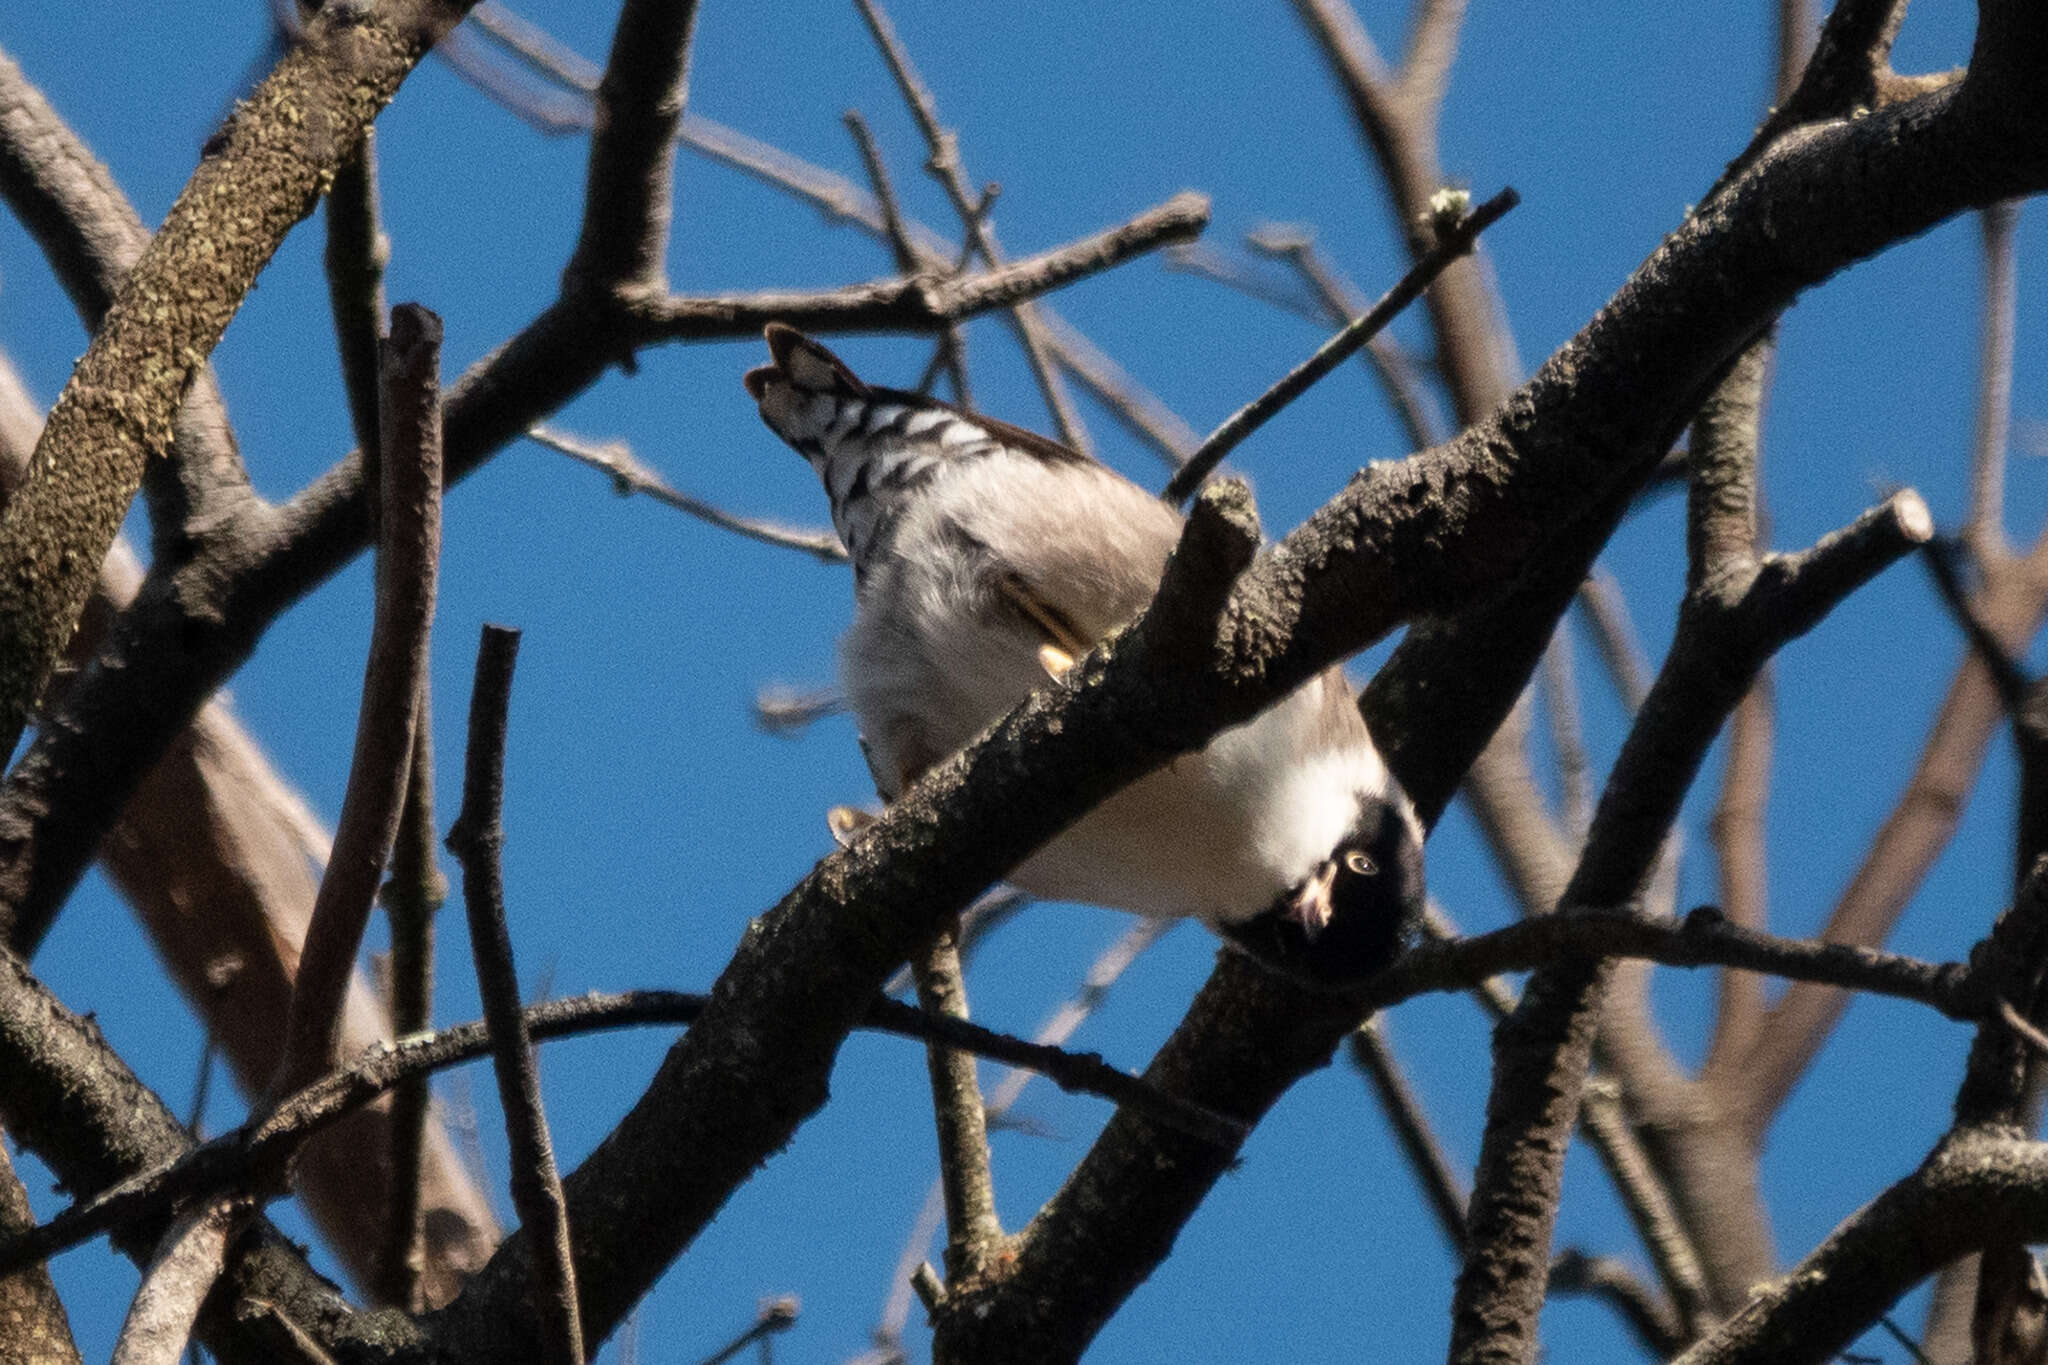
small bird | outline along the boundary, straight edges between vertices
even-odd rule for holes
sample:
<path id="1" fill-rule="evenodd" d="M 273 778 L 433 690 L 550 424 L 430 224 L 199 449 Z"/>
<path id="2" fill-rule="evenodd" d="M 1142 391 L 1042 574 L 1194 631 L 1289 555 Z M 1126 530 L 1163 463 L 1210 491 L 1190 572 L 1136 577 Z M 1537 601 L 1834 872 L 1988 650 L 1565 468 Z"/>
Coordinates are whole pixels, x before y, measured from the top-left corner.
<path id="1" fill-rule="evenodd" d="M 1164 502 L 1097 462 L 1043 437 L 925 396 L 867 385 L 825 347 L 789 327 L 771 323 L 765 337 L 774 361 L 744 378 L 766 425 L 807 459 L 820 478 L 855 571 L 856 616 L 840 650 L 843 685 L 884 800 L 892 800 L 927 768 L 961 748 L 1038 686 L 1060 682 L 1075 658 L 1149 605 L 1182 522 Z M 1196 916 L 1257 959 L 1296 979 L 1328 987 L 1359 981 L 1389 963 L 1421 916 L 1424 833 L 1412 805 L 1377 752 L 1341 671 L 1333 666 L 1263 712 L 1112 796 L 1013 870 L 1010 881 L 1030 894 L 1162 916 Z"/>

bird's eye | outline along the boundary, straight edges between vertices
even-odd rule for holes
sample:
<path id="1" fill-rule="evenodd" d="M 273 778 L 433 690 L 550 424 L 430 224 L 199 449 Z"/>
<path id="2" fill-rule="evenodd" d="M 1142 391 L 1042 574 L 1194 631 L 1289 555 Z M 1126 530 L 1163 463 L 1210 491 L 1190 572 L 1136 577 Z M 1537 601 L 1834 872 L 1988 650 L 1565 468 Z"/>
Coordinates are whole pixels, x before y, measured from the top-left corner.
<path id="1" fill-rule="evenodd" d="M 1344 859 L 1345 865 L 1352 873 L 1364 876 L 1374 875 L 1378 870 L 1376 863 L 1366 854 L 1360 851 L 1354 850 L 1346 852 Z"/>

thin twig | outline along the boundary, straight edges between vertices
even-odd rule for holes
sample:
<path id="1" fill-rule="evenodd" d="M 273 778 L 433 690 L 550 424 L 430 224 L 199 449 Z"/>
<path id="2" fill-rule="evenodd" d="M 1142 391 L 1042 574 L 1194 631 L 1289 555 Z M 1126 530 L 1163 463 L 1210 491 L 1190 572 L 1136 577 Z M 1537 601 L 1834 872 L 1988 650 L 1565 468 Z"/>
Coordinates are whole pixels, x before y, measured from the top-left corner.
<path id="1" fill-rule="evenodd" d="M 944 189 L 961 221 L 968 243 L 992 270 L 1003 265 L 1002 250 L 986 214 L 986 195 L 978 199 L 968 190 L 969 181 L 959 156 L 957 135 L 940 124 L 934 99 L 911 62 L 890 21 L 875 0 L 855 0 L 930 150 L 927 168 Z M 1050 356 L 1034 307 L 1021 301 L 1009 312 L 1034 375 L 1064 444 L 1084 454 L 1092 453 L 1092 444 Z"/>
<path id="2" fill-rule="evenodd" d="M 996 1207 L 987 1136 L 987 1120 L 973 1054 L 935 1042 L 927 1050 L 948 1229 L 947 1270 L 951 1279 L 985 1272 L 1002 1243 L 1002 1230 Z M 912 961 L 920 1005 L 928 1015 L 963 1020 L 969 1016 L 960 955 L 960 920 L 955 916 Z"/>
<path id="3" fill-rule="evenodd" d="M 1053 309 L 1041 304 L 1037 312 L 1052 352 L 1059 365 L 1095 394 L 1096 399 L 1170 468 L 1178 468 L 1199 442 L 1199 437 L 1186 420 L 1136 380 L 1121 365 Z"/>
<path id="4" fill-rule="evenodd" d="M 887 233 L 873 198 L 846 179 L 738 131 L 693 113 L 686 116 L 681 133 L 682 144 L 691 150 L 804 200 L 820 210 L 830 222 L 854 225 L 879 238 Z M 1178 467 L 1200 439 L 1181 417 L 1139 383 L 1055 309 L 1041 302 L 1036 309 L 1050 350 L 1062 368 L 1090 390 L 1135 435 L 1156 452 L 1170 467 Z M 930 272 L 942 272 L 952 264 L 951 248 L 926 226 L 906 218 L 905 227 Z"/>
<path id="5" fill-rule="evenodd" d="M 709 296 L 677 296 L 625 300 L 618 321 L 622 343 L 637 347 L 669 341 L 697 341 L 743 337 L 757 333 L 770 321 L 782 321 L 806 331 L 929 330 L 991 310 L 1006 309 L 1083 278 L 1106 271 L 1136 256 L 1194 236 L 1208 224 L 1209 203 L 1202 195 L 1184 191 L 1123 223 L 1049 251 L 971 273 L 893 277 L 825 290 L 771 291 Z"/>
<path id="6" fill-rule="evenodd" d="M 855 142 L 882 218 L 885 233 L 900 272 L 907 276 L 921 272 L 924 263 L 905 226 L 885 164 L 865 119 L 855 110 L 847 110 L 843 119 Z M 943 367 L 952 381 L 957 404 L 971 410 L 973 403 L 966 367 L 963 334 L 957 323 L 943 327 L 929 373 Z M 918 392 L 928 391 L 930 379 L 921 380 Z"/>
<path id="7" fill-rule="evenodd" d="M 392 872 L 383 892 L 391 933 L 391 1018 L 396 1038 L 422 1032 L 431 1027 L 435 916 L 449 890 L 436 862 L 430 688 L 423 682 L 416 718 L 408 784 L 392 858 Z M 379 1298 L 408 1311 L 421 1310 L 421 1276 L 426 1262 L 422 1220 L 422 1171 L 432 1097 L 425 1077 L 414 1077 L 395 1089 L 391 1111 L 391 1174 L 385 1238 L 379 1253 Z"/>
<path id="8" fill-rule="evenodd" d="M 1611 1257 L 1593 1256 L 1569 1247 L 1555 1257 L 1550 1268 L 1548 1286 L 1551 1294 L 1585 1294 L 1611 1305 L 1629 1327 L 1646 1352 L 1655 1359 L 1665 1359 L 1683 1347 L 1685 1339 L 1668 1305 L 1659 1301 L 1653 1290 Z"/>
<path id="9" fill-rule="evenodd" d="M 793 738 L 820 719 L 843 712 L 846 706 L 844 694 L 836 687 L 801 689 L 778 683 L 764 686 L 757 691 L 753 705 L 755 724 L 765 732 L 783 738 Z"/>
<path id="10" fill-rule="evenodd" d="M 1478 235 L 1516 206 L 1520 197 L 1510 187 L 1475 208 L 1441 231 L 1438 242 L 1369 310 L 1326 342 L 1316 353 L 1217 428 L 1167 483 L 1162 497 L 1175 504 L 1185 502 L 1232 449 L 1378 333 L 1425 290 L 1446 267 L 1470 250 Z"/>
<path id="11" fill-rule="evenodd" d="M 846 563 L 849 557 L 835 531 L 788 527 L 771 521 L 735 515 L 678 490 L 638 461 L 624 442 L 594 443 L 549 426 L 535 426 L 526 431 L 527 438 L 611 476 L 615 492 L 623 497 L 641 493 L 710 524 L 765 544 L 798 550 L 826 563 Z"/>
<path id="12" fill-rule="evenodd" d="M 96 1236 L 193 1199 L 245 1187 L 281 1166 L 301 1144 L 405 1080 L 483 1058 L 492 1052 L 491 1035 L 483 1022 L 475 1022 L 400 1039 L 309 1085 L 247 1125 L 79 1201 L 31 1231 L 0 1243 L 0 1276 Z M 1208 1141 L 1242 1140 L 1242 1126 L 1168 1094 L 1090 1054 L 1063 1051 L 1050 1040 L 1066 1036 L 1085 1014 L 1071 1002 L 1055 1014 L 1037 1041 L 1027 1041 L 965 1021 L 938 1019 L 906 1004 L 877 996 L 859 1027 L 919 1041 L 940 1041 L 1029 1072 L 1037 1067 L 1070 1092 L 1093 1094 L 1146 1112 L 1152 1119 Z M 543 1041 L 620 1028 L 691 1024 L 706 1006 L 704 995 L 655 990 L 547 1001 L 523 1011 L 532 1040 Z M 1171 922 L 1147 920 L 1151 933 L 1140 943 L 1128 934 L 1101 959 L 1081 997 L 1094 1001 L 1108 988 L 1102 977 L 1119 970 Z"/>
<path id="13" fill-rule="evenodd" d="M 375 612 L 355 751 L 331 855 L 306 933 L 280 1064 L 270 1092 L 278 1098 L 335 1068 L 340 1015 L 386 857 L 395 837 L 412 750 L 415 714 L 425 669 L 440 539 L 441 421 L 438 363 L 442 326 L 434 313 L 410 303 L 394 310 L 383 354 L 381 526 L 377 562 Z"/>
<path id="14" fill-rule="evenodd" d="M 1568 630 L 1562 621 L 1544 652 L 1541 693 L 1562 789 L 1565 825 L 1575 837 L 1582 837 L 1591 821 L 1593 800 L 1589 762 L 1586 752 L 1573 657 L 1573 644 Z"/>
<path id="15" fill-rule="evenodd" d="M 1971 601 L 1963 582 L 1959 562 L 1963 547 L 1953 541 L 1937 539 L 1927 545 L 1923 560 L 1942 598 L 1980 662 L 1984 665 L 2007 712 L 2017 717 L 2024 707 L 2031 679 L 2011 652 L 2004 646 Z"/>
<path id="16" fill-rule="evenodd" d="M 533 1293 L 542 1331 L 541 1356 L 555 1365 L 583 1365 L 584 1348 L 567 1214 L 544 1112 L 534 1054 L 522 1012 L 503 899 L 501 860 L 504 835 L 501 819 L 507 722 L 513 671 L 520 636 L 517 631 L 486 624 L 482 629 L 470 712 L 462 807 L 446 842 L 463 867 L 464 898 L 479 988 L 493 1046 L 493 1061 L 506 1120 L 513 1201 L 533 1241 Z"/>
<path id="17" fill-rule="evenodd" d="M 469 21 L 538 73 L 570 89 L 594 95 L 604 74 L 603 69 L 556 39 L 544 29 L 492 0 L 482 0 L 471 12 Z M 593 102 L 591 112 L 594 123 L 595 107 Z"/>
<path id="18" fill-rule="evenodd" d="M 1605 568 L 1595 568 L 1582 583 L 1578 600 L 1587 629 L 1625 710 L 1631 715 L 1639 710 L 1650 686 L 1650 671 L 1618 580 Z"/>
<path id="19" fill-rule="evenodd" d="M 1324 320 L 1338 326 L 1356 316 L 1368 306 L 1354 285 L 1317 248 L 1313 236 L 1303 231 L 1286 232 L 1272 226 L 1248 235 L 1249 246 L 1286 261 L 1305 279 L 1317 296 Z M 1414 449 L 1426 449 L 1442 440 L 1441 427 L 1418 364 L 1393 337 L 1383 333 L 1368 341 L 1364 355 L 1381 383 Z"/>
<path id="20" fill-rule="evenodd" d="M 1350 1035 L 1350 1054 L 1354 1063 L 1369 1080 L 1393 1128 L 1397 1140 L 1454 1255 L 1462 1257 L 1465 1251 L 1464 1211 L 1466 1195 L 1433 1128 L 1385 1039 L 1383 1021 L 1375 1016 Z"/>
<path id="21" fill-rule="evenodd" d="M 794 1296 L 783 1296 L 762 1303 L 754 1322 L 732 1341 L 701 1361 L 698 1365 L 721 1365 L 734 1359 L 749 1346 L 759 1343 L 767 1350 L 767 1340 L 795 1326 L 800 1309 L 799 1300 Z"/>
<path id="22" fill-rule="evenodd" d="M 218 1050 L 217 1041 L 210 1028 L 205 1036 L 197 1066 L 192 1098 L 185 1126 L 195 1142 L 204 1140 L 204 1116 L 210 1097 Z"/>
<path id="23" fill-rule="evenodd" d="M 1775 731 L 1775 699 L 1771 671 L 1763 669 L 1731 717 L 1721 789 L 1709 827 L 1717 858 L 1721 903 L 1733 924 L 1762 931 L 1768 925 L 1767 841 L 1765 835 Z M 1715 1076 L 1747 1054 L 1767 1009 L 1762 980 L 1750 973 L 1727 971 L 1721 977 L 1703 1076 Z"/>
<path id="24" fill-rule="evenodd" d="M 1325 306 L 1267 272 L 1254 270 L 1237 257 L 1226 253 L 1208 241 L 1197 241 L 1178 245 L 1161 254 L 1162 263 L 1166 268 L 1226 286 L 1254 300 L 1313 323 L 1330 321 Z M 1340 326 L 1357 314 L 1348 310 L 1333 321 Z"/>
<path id="25" fill-rule="evenodd" d="M 1055 1009 L 1034 1035 L 1034 1045 L 1057 1048 L 1097 1009 L 1120 977 L 1172 927 L 1173 920 L 1145 918 L 1132 925 L 1092 963 L 1078 992 Z M 943 1211 L 940 1182 L 934 1182 L 891 1276 L 890 1288 L 875 1335 L 879 1341 L 899 1341 L 908 1318 L 914 1272 L 923 1260 Z M 990 1124 L 1001 1121 L 1013 1109 L 1033 1075 L 1029 1069 L 1018 1068 L 1002 1078 L 990 1093 L 985 1106 Z"/>
<path id="26" fill-rule="evenodd" d="M 1915 1341 L 1898 1326 L 1889 1314 L 1878 1318 L 1878 1325 L 1904 1349 L 1918 1365 L 1934 1365 L 1931 1360 Z"/>
<path id="27" fill-rule="evenodd" d="M 379 353 L 386 313 L 383 281 L 390 251 L 380 225 L 374 126 L 365 130 L 359 150 L 339 166 L 324 209 L 327 232 L 324 264 L 342 377 L 356 442 L 367 458 L 377 449 L 380 394 Z"/>

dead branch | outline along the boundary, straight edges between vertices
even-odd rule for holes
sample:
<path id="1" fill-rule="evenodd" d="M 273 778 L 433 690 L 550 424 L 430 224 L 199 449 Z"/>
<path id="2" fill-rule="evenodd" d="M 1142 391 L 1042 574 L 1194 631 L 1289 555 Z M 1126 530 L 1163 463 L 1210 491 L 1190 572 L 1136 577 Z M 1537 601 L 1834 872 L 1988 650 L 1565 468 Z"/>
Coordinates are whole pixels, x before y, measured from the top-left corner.
<path id="1" fill-rule="evenodd" d="M 1005 262 L 984 202 L 971 194 L 968 177 L 959 155 L 957 134 L 939 124 L 935 100 L 913 66 L 886 13 L 875 0 L 855 0 L 929 148 L 928 170 L 944 189 L 960 219 L 969 246 L 992 269 L 1000 269 Z M 1063 444 L 1085 454 L 1092 453 L 1092 441 L 1051 361 L 1036 310 L 1022 300 L 1009 314 Z"/>
<path id="2" fill-rule="evenodd" d="M 948 1234 L 946 1261 L 948 1278 L 983 1275 L 1001 1247 L 1003 1235 L 996 1208 L 987 1137 L 987 1119 L 973 1055 L 934 1042 L 927 1049 Z M 920 1005 L 928 1015 L 967 1019 L 968 1009 L 961 964 L 959 920 L 940 930 L 912 962 Z"/>
<path id="3" fill-rule="evenodd" d="M 531 1266 L 533 1295 L 542 1335 L 541 1357 L 555 1365 L 583 1365 L 584 1349 L 567 1215 L 540 1092 L 536 1061 L 523 1018 L 504 904 L 501 864 L 505 745 L 513 669 L 520 637 L 517 631 L 485 624 L 479 648 L 470 711 L 462 806 L 446 843 L 464 867 L 464 897 L 477 976 L 507 1130 L 513 1199 L 523 1227 L 539 1244 Z"/>
<path id="4" fill-rule="evenodd" d="M 333 848 L 308 929 L 285 1031 L 284 1052 L 270 1093 L 277 1097 L 299 1088 L 339 1063 L 340 1017 L 357 953 L 398 824 L 412 753 L 416 713 L 422 690 L 439 552 L 442 473 L 438 361 L 442 330 L 439 318 L 415 304 L 395 308 L 381 360 L 380 434 L 382 481 L 376 602 L 357 739 Z"/>
<path id="5" fill-rule="evenodd" d="M 1421 294 L 1450 263 L 1469 252 L 1480 234 L 1519 203 L 1519 197 L 1511 188 L 1441 225 L 1438 241 L 1372 308 L 1348 325 L 1254 401 L 1238 410 L 1212 433 L 1168 482 L 1162 496 L 1172 503 L 1185 502 L 1227 454 L 1274 415 L 1351 356 Z"/>
<path id="6" fill-rule="evenodd" d="M 798 550 L 827 563 L 847 563 L 848 556 L 835 530 L 788 527 L 775 522 L 736 515 L 675 489 L 636 458 L 623 442 L 592 442 L 546 425 L 537 425 L 526 432 L 528 439 L 609 475 L 616 493 L 623 497 L 641 493 L 705 522 L 762 543 Z"/>

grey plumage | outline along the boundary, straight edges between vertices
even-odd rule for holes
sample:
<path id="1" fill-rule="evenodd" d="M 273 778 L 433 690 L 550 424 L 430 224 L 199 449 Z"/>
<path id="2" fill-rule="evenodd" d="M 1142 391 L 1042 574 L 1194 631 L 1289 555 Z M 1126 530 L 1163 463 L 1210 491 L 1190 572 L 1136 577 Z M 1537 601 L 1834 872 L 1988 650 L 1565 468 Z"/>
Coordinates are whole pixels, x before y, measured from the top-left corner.
<path id="1" fill-rule="evenodd" d="M 766 423 L 813 465 L 831 501 L 833 522 L 855 563 L 857 612 L 840 652 L 843 681 L 885 799 L 1048 681 L 1048 661 L 1079 653 L 1144 609 L 1181 530 L 1177 513 L 1118 474 L 1041 436 L 916 395 L 865 385 L 826 349 L 790 329 L 771 325 L 766 336 L 776 363 L 745 377 Z M 1421 903 L 1420 824 L 1373 746 L 1340 671 L 1332 668 L 1255 718 L 1115 795 L 1016 869 L 1011 880 L 1035 894 L 1162 915 L 1198 915 L 1276 966 L 1319 980 L 1349 980 L 1390 957 Z"/>

